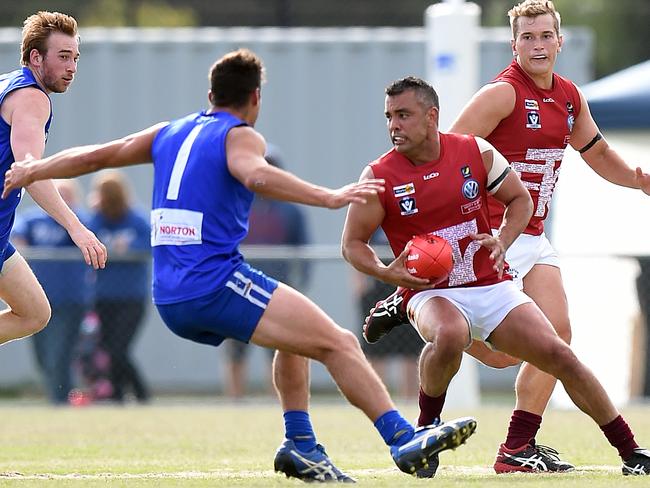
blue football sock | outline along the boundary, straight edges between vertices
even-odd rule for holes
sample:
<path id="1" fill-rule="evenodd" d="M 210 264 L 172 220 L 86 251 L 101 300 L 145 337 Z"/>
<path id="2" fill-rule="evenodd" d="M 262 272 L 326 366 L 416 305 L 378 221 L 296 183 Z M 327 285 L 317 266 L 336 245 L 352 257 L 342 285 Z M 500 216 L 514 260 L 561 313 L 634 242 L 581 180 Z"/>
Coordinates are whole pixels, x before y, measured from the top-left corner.
<path id="1" fill-rule="evenodd" d="M 298 411 L 294 410 L 284 412 L 285 432 L 286 438 L 293 440 L 297 449 L 303 452 L 308 452 L 315 448 L 317 444 L 316 439 L 310 420 L 308 412 L 304 411 Z"/>
<path id="2" fill-rule="evenodd" d="M 374 424 L 386 444 L 390 446 L 401 445 L 411 440 L 414 434 L 414 427 L 396 410 L 390 410 L 379 417 Z"/>

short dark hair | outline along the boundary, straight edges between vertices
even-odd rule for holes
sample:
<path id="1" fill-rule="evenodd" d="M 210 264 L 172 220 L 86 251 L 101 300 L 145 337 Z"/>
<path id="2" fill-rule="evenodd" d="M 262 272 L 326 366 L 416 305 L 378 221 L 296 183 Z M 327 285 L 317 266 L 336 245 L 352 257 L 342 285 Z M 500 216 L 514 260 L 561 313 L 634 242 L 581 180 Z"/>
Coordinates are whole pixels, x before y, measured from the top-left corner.
<path id="1" fill-rule="evenodd" d="M 260 88 L 264 77 L 264 68 L 261 58 L 248 49 L 240 49 L 228 53 L 215 62 L 212 66 L 209 74 L 212 103 L 216 106 L 239 108 L 246 104 L 251 93 Z"/>
<path id="2" fill-rule="evenodd" d="M 409 76 L 397 80 L 388 85 L 385 91 L 386 95 L 391 96 L 399 95 L 408 90 L 414 90 L 420 102 L 428 108 L 434 107 L 439 108 L 439 99 L 437 94 L 432 85 L 420 78 L 413 76 Z"/>

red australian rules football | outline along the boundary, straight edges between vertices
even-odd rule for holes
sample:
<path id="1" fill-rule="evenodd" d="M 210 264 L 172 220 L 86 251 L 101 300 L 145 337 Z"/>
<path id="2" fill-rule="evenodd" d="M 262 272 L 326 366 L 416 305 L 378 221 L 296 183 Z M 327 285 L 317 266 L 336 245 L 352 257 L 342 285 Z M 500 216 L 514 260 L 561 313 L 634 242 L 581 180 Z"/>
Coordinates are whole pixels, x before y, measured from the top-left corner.
<path id="1" fill-rule="evenodd" d="M 447 278 L 453 267 L 453 255 L 452 248 L 446 240 L 438 236 L 430 234 L 414 236 L 406 245 L 409 250 L 406 260 L 406 266 L 409 273 L 415 276 L 431 280 L 432 283 L 438 283 L 443 281 Z"/>

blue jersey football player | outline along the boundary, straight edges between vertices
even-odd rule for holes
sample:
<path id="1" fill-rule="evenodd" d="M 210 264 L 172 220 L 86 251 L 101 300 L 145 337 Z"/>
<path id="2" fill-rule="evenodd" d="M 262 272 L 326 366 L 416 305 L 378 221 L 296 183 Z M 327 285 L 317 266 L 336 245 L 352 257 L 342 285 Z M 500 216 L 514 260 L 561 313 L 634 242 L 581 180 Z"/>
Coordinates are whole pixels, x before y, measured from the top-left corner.
<path id="1" fill-rule="evenodd" d="M 105 144 L 70 149 L 40 161 L 15 163 L 7 174 L 5 192 L 43 178 L 74 176 L 106 168 L 154 161 L 154 181 L 152 208 L 153 299 L 163 320 L 175 334 L 193 341 L 217 346 L 227 337 L 279 350 L 274 366 L 274 381 L 284 413 L 286 437 L 275 456 L 275 470 L 304 480 L 349 482 L 354 480 L 334 466 L 314 435 L 308 413 L 309 387 L 309 357 L 324 363 L 344 395 L 374 423 L 400 469 L 410 474 L 426 466 L 440 451 L 461 445 L 474 431 L 477 422 L 468 417 L 436 427 L 429 426 L 416 430 L 398 413 L 383 384 L 364 357 L 354 334 L 338 325 L 305 296 L 248 265 L 237 248 L 248 232 L 248 216 L 254 193 L 276 199 L 335 209 L 353 202 L 364 203 L 366 198 L 383 190 L 383 180 L 369 180 L 334 189 L 317 186 L 268 164 L 264 157 L 267 143 L 254 128 L 260 109 L 263 68 L 260 58 L 250 51 L 243 49 L 223 55 L 210 69 L 210 108 Z"/>
<path id="2" fill-rule="evenodd" d="M 79 53 L 79 44 L 76 19 L 64 14 L 42 11 L 27 18 L 24 23 L 21 47 L 21 68 L 0 76 L 0 169 L 5 172 L 15 160 L 42 156 L 52 117 L 50 93 L 64 93 L 75 78 Z M 8 240 L 14 223 L 15 212 L 23 192 L 16 190 L 5 192 L 6 198 L 0 201 L 0 297 L 8 306 L 0 315 L 0 344 L 34 334 L 47 325 L 51 311 L 46 295 L 26 262 Z M 42 181 L 28 186 L 27 190 L 36 203 L 67 231 L 73 241 L 81 250 L 87 263 L 96 268 L 103 267 L 106 260 L 106 249 L 82 223 L 64 202 L 51 181 Z"/>

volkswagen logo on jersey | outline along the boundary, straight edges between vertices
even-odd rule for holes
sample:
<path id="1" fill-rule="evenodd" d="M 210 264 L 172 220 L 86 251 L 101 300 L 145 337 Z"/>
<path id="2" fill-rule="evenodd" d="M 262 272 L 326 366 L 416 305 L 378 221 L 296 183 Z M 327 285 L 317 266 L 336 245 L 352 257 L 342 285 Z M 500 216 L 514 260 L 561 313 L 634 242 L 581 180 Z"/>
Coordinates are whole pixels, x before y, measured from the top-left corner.
<path id="1" fill-rule="evenodd" d="M 463 195 L 469 200 L 473 200 L 478 196 L 479 192 L 479 183 L 473 179 L 469 179 L 463 183 L 462 190 Z"/>
<path id="2" fill-rule="evenodd" d="M 526 128 L 533 129 L 540 129 L 541 127 L 541 123 L 540 114 L 535 111 L 531 111 L 527 113 L 527 121 Z"/>
<path id="3" fill-rule="evenodd" d="M 399 200 L 399 205 L 402 216 L 412 215 L 418 213 L 418 210 L 416 206 L 416 202 L 414 197 L 405 197 Z"/>

